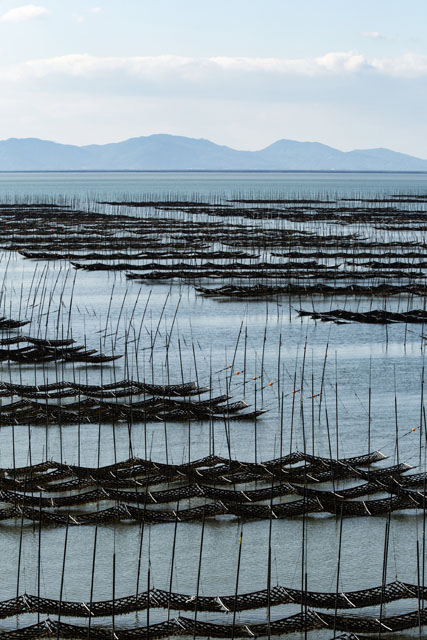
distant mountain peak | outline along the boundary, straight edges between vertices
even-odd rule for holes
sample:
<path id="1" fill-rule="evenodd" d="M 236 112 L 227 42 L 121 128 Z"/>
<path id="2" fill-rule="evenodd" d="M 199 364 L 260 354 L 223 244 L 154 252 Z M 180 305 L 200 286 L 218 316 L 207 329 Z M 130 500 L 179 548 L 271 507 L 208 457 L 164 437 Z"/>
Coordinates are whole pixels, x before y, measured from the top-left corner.
<path id="1" fill-rule="evenodd" d="M 298 171 L 427 171 L 427 160 L 382 148 L 353 150 L 345 152 L 315 141 L 301 141 L 280 139 L 260 150 L 253 151 L 237 150 L 225 145 L 220 145 L 203 138 L 193 138 L 163 133 L 158 133 L 147 136 L 135 137 L 124 141 L 105 144 L 78 146 L 31 138 L 10 138 L 0 142 L 0 171 L 87 170 L 246 170 Z"/>

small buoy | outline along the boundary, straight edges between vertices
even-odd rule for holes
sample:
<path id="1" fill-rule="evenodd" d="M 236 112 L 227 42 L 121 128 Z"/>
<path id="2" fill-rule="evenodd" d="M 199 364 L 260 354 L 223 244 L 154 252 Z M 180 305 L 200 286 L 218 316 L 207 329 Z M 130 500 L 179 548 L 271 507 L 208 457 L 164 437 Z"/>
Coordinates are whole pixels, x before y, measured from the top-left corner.
<path id="1" fill-rule="evenodd" d="M 240 371 L 238 371 L 237 370 L 236 375 L 240 375 Z"/>
<path id="2" fill-rule="evenodd" d="M 225 369 L 226 370 L 230 369 L 230 366 L 226 366 Z"/>
<path id="3" fill-rule="evenodd" d="M 412 432 L 415 432 L 417 430 L 414 426 L 414 428 L 412 428 Z"/>
<path id="4" fill-rule="evenodd" d="M 256 380 L 257 380 L 257 377 L 255 376 L 251 379 Z"/>
<path id="5" fill-rule="evenodd" d="M 268 385 L 269 386 L 273 386 L 273 382 L 269 382 Z"/>

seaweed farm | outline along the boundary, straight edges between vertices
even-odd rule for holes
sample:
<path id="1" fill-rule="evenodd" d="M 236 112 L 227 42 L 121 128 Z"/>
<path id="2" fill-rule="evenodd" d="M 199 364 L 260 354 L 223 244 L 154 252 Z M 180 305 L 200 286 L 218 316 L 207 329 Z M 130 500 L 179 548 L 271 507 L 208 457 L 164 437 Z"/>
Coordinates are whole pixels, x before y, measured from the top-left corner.
<path id="1" fill-rule="evenodd" d="M 427 336 L 427 179 L 423 174 L 136 173 L 0 174 L 0 538 L 2 565 L 0 592 L 0 640 L 43 638 L 228 638 L 279 637 L 302 640 L 423 638 L 427 627 L 426 524 L 427 480 L 425 386 L 425 352 Z"/>

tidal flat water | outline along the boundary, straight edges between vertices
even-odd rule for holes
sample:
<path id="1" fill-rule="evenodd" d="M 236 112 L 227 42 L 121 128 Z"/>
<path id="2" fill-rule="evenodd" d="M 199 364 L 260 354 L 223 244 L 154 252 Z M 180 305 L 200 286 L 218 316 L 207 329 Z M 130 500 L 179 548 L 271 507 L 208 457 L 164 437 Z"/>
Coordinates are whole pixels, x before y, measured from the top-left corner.
<path id="1" fill-rule="evenodd" d="M 315 296 L 305 300 L 276 296 L 264 300 L 220 299 L 199 296 L 192 285 L 181 281 L 139 283 L 126 279 L 124 272 L 74 270 L 70 262 L 29 260 L 14 251 L 1 249 L 2 316 L 32 320 L 22 331 L 39 338 L 70 335 L 89 349 L 125 355 L 111 364 L 91 367 L 70 363 L 17 367 L 7 362 L 0 363 L 0 380 L 20 384 L 47 384 L 59 378 L 87 384 L 105 384 L 126 378 L 171 385 L 194 380 L 211 388 L 212 396 L 229 393 L 231 402 L 245 399 L 249 407 L 266 410 L 257 420 L 209 421 L 25 426 L 0 426 L 0 468 L 7 469 L 52 460 L 91 467 L 110 464 L 133 456 L 176 465 L 212 454 L 248 462 L 267 461 L 297 450 L 328 458 L 347 458 L 379 449 L 388 459 L 373 466 L 378 467 L 405 462 L 415 468 L 410 473 L 426 471 L 423 380 L 425 359 L 425 337 L 422 325 L 337 324 L 298 317 L 298 308 L 329 311 L 331 299 Z M 141 526 L 133 523 L 70 527 L 64 561 L 65 527 L 42 527 L 19 518 L 0 522 L 2 573 L 0 600 L 13 599 L 18 591 L 58 599 L 63 575 L 63 600 L 89 601 L 93 601 L 124 597 L 153 587 L 192 595 L 234 595 L 240 543 L 239 594 L 266 588 L 268 584 L 331 593 L 345 591 L 364 589 L 395 580 L 416 584 L 424 580 L 425 544 L 425 511 L 415 508 L 381 516 L 340 518 L 324 513 L 292 518 L 251 521 L 225 515 L 205 520 L 202 534 L 201 522 L 165 523 Z M 0 203 L 27 202 L 63 202 L 82 209 L 117 213 L 117 209 L 99 202 L 139 199 L 184 199 L 275 198 L 370 197 L 378 195 L 427 193 L 426 174 L 124 173 L 32 173 L 0 174 Z M 423 308 L 424 299 L 404 295 L 397 300 L 346 298 L 341 306 L 358 310 Z M 417 601 L 409 600 L 385 605 L 382 616 L 417 610 Z M 2 620 L 0 630 L 17 628 L 37 621 L 37 614 Z M 116 628 L 145 625 L 146 613 L 116 617 Z M 266 621 L 266 609 L 238 613 L 238 622 Z M 301 611 L 300 604 L 272 608 L 271 620 Z M 200 619 L 232 623 L 232 615 L 199 613 Z M 164 609 L 150 611 L 150 623 L 166 619 Z M 332 638 L 331 630 L 309 632 L 309 638 Z M 369 607 L 361 612 L 378 616 L 378 607 Z M 335 488 L 360 484 L 353 478 Z M 123 214 L 139 213 L 125 206 Z M 82 509 L 96 511 L 94 503 Z M 419 232 L 420 241 L 425 242 L 425 232 Z M 274 502 L 288 502 L 291 496 Z"/>

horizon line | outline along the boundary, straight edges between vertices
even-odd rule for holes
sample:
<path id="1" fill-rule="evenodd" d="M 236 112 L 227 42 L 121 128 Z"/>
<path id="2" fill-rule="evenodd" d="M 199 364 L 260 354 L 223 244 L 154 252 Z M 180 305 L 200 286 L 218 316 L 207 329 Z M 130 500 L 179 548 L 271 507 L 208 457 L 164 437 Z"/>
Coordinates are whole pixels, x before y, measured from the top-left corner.
<path id="1" fill-rule="evenodd" d="M 423 175 L 427 174 L 427 170 L 350 170 L 290 169 L 189 169 L 61 169 L 63 170 L 51 169 L 40 170 L 34 169 L 26 170 L 0 170 L 0 174 L 21 174 L 35 173 L 33 174 L 46 173 L 110 173 L 248 173 L 252 174 L 261 173 L 265 173 L 318 174 L 418 174 Z"/>

